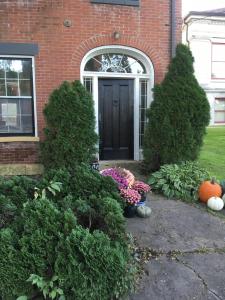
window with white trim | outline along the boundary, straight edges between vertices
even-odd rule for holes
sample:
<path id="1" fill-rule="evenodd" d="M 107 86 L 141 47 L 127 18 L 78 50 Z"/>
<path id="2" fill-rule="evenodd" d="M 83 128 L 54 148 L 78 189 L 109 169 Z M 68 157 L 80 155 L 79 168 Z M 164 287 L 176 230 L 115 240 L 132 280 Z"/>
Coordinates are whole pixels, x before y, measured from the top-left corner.
<path id="1" fill-rule="evenodd" d="M 143 148 L 144 135 L 145 127 L 147 122 L 147 118 L 146 113 L 148 105 L 147 101 L 148 97 L 147 93 L 148 89 L 147 88 L 148 84 L 148 80 L 146 79 L 141 79 L 140 82 L 140 92 L 139 111 L 139 147 L 142 148 Z"/>
<path id="2" fill-rule="evenodd" d="M 215 98 L 214 113 L 214 123 L 220 124 L 221 123 L 225 123 L 225 98 Z"/>
<path id="3" fill-rule="evenodd" d="M 88 92 L 92 95 L 93 93 L 93 78 L 91 77 L 84 77 L 83 81 L 84 85 L 84 86 Z"/>
<path id="4" fill-rule="evenodd" d="M 106 53 L 97 55 L 88 60 L 88 61 L 85 66 L 84 71 L 104 72 L 105 73 L 123 73 L 142 74 L 146 74 L 146 69 L 144 65 L 137 59 L 133 57 L 123 53 L 115 53 L 111 52 L 113 53 Z"/>
<path id="5" fill-rule="evenodd" d="M 218 44 L 214 43 L 216 44 L 212 44 L 212 79 L 225 79 L 225 44 Z"/>
<path id="6" fill-rule="evenodd" d="M 34 135 L 34 119 L 33 96 L 33 86 L 32 63 L 32 58 L 20 58 L 4 57 L 0 57 L 0 136 L 15 136 Z"/>

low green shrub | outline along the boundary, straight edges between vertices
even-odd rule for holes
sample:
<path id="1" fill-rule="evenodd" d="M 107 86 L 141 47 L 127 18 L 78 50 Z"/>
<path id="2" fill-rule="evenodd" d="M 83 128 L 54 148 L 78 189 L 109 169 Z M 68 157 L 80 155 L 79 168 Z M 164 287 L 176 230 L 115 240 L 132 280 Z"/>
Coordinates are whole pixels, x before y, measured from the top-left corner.
<path id="1" fill-rule="evenodd" d="M 26 295 L 29 299 L 40 294 L 40 290 L 35 286 L 33 286 L 27 281 L 31 274 L 36 274 L 50 281 L 53 276 L 57 276 L 58 280 L 58 287 L 64 292 L 66 299 L 78 299 L 82 300 L 91 299 L 95 300 L 99 299 L 106 300 L 118 297 L 129 291 L 131 287 L 133 271 L 128 247 L 126 242 L 112 241 L 109 236 L 102 232 L 94 230 L 93 232 L 77 224 L 77 221 L 72 210 L 58 210 L 54 203 L 46 198 L 41 198 L 26 204 L 21 213 L 21 221 L 22 227 L 17 227 L 14 232 L 8 229 L 0 230 L 0 293 L 3 299 L 10 300 L 22 295 Z"/>
<path id="2" fill-rule="evenodd" d="M 32 199 L 34 194 L 34 188 L 37 182 L 36 180 L 29 177 L 23 176 L 14 176 L 8 179 L 0 176 L 0 228 L 9 226 L 16 216 L 19 216 L 20 212 L 23 207 L 24 203 L 28 201 L 28 199 Z"/>
<path id="3" fill-rule="evenodd" d="M 150 177 L 148 181 L 152 188 L 154 190 L 158 191 L 168 198 L 175 198 L 185 200 L 194 201 L 198 199 L 198 195 L 197 193 L 200 183 L 205 180 L 209 178 L 209 173 L 204 169 L 199 167 L 199 165 L 195 162 L 185 162 L 180 164 L 171 164 L 162 166 L 159 171 L 153 173 Z"/>
<path id="4" fill-rule="evenodd" d="M 134 269 L 128 243 L 126 238 L 120 198 L 115 183 L 109 178 L 104 177 L 85 166 L 74 168 L 73 173 L 69 172 L 65 169 L 46 173 L 39 181 L 31 180 L 24 178 L 11 178 L 5 181 L 0 192 L 0 224 L 4 224 L 0 227 L 0 298 L 9 300 L 22 299 L 44 299 L 44 293 L 50 297 L 60 292 L 66 299 L 97 300 L 119 299 L 131 289 L 133 283 Z M 16 200 L 17 183 L 21 181 L 18 204 Z M 57 282 L 50 286 L 53 278 L 57 278 Z M 32 276 L 34 280 L 28 280 Z"/>
<path id="5" fill-rule="evenodd" d="M 74 167 L 73 171 L 67 171 L 69 170 L 64 168 L 57 170 L 51 170 L 45 174 L 42 180 L 39 185 L 44 188 L 48 183 L 51 180 L 62 183 L 63 187 L 61 195 L 60 193 L 60 199 L 64 195 L 72 194 L 74 198 L 83 198 L 85 199 L 93 195 L 97 196 L 100 195 L 106 197 L 108 196 L 116 199 L 120 204 L 122 208 L 125 205 L 119 195 L 116 183 L 109 177 L 105 177 L 100 174 L 96 171 L 90 169 L 87 165 L 83 164 L 83 165 Z"/>

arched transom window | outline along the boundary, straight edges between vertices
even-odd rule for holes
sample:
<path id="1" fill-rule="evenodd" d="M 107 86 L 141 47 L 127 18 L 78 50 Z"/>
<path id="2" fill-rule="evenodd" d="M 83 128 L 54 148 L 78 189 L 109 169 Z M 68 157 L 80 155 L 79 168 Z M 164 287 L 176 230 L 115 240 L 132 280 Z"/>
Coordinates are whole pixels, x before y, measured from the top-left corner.
<path id="1" fill-rule="evenodd" d="M 133 57 L 123 53 L 106 53 L 104 54 L 100 54 L 95 56 L 88 60 L 85 66 L 84 71 L 100 72 L 119 73 L 141 74 L 146 74 L 146 69 L 144 65 L 137 59 Z"/>

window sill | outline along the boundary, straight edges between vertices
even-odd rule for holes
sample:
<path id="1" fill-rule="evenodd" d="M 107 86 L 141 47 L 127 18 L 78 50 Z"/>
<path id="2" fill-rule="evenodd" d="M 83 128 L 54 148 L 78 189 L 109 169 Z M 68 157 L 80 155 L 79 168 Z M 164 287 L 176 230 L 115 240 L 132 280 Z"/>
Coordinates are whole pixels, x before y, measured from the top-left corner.
<path id="1" fill-rule="evenodd" d="M 0 137 L 0 143 L 3 142 L 38 142 L 40 141 L 39 137 L 36 137 L 22 136 L 19 137 L 17 136 L 13 137 Z"/>
<path id="2" fill-rule="evenodd" d="M 137 0 L 138 1 L 130 0 L 91 0 L 91 3 L 93 3 L 105 4 L 118 5 L 131 6 L 138 7 L 139 5 L 139 1 Z"/>

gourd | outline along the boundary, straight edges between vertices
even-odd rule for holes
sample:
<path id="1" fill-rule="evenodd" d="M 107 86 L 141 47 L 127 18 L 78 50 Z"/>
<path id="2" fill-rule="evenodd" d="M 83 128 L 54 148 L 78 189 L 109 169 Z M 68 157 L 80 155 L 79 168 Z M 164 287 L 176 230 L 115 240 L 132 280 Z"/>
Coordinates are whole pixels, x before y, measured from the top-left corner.
<path id="1" fill-rule="evenodd" d="M 213 197 L 209 198 L 207 202 L 207 206 L 213 210 L 218 211 L 222 210 L 224 206 L 224 202 L 223 199 L 222 199 L 218 197 Z"/>
<path id="2" fill-rule="evenodd" d="M 200 185 L 199 190 L 198 192 L 200 201 L 206 203 L 210 197 L 220 197 L 222 193 L 222 189 L 220 185 L 217 183 L 216 183 L 214 178 L 213 177 L 211 181 L 205 181 Z"/>
<path id="3" fill-rule="evenodd" d="M 139 217 L 146 218 L 150 216 L 151 212 L 151 208 L 144 205 L 140 205 L 142 206 L 138 206 L 137 209 L 137 214 Z"/>

